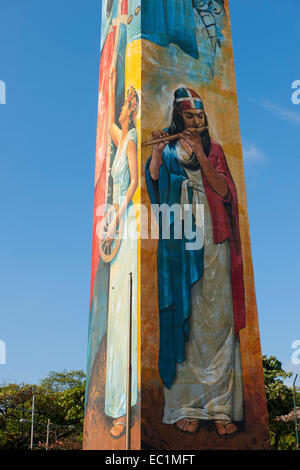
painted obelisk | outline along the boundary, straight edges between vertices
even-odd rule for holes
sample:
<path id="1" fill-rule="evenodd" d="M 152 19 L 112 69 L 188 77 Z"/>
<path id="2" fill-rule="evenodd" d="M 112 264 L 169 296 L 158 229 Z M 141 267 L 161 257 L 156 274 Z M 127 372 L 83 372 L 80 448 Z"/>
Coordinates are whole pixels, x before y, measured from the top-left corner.
<path id="1" fill-rule="evenodd" d="M 103 0 L 95 184 L 90 311 L 84 444 L 84 449 L 200 449 L 269 449 L 269 435 L 252 261 L 232 45 L 229 5 L 227 0 Z"/>

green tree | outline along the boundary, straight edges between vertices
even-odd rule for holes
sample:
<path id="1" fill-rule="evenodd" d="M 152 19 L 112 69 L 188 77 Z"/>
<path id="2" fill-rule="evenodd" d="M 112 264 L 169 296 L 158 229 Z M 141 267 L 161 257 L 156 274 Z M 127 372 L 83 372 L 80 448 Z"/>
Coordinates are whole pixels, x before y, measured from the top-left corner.
<path id="1" fill-rule="evenodd" d="M 289 413 L 293 408 L 293 394 L 291 388 L 284 384 L 284 380 L 292 376 L 292 373 L 284 371 L 282 367 L 282 363 L 274 356 L 263 356 L 263 362 L 267 401 L 269 417 L 271 442 L 272 448 L 276 450 L 290 449 L 295 448 L 294 423 L 278 421 L 278 417 Z"/>
<path id="2" fill-rule="evenodd" d="M 80 448 L 82 440 L 84 409 L 85 383 L 85 375 L 83 371 L 65 371 L 61 372 L 50 372 L 46 378 L 42 380 L 40 385 L 22 384 L 8 384 L 0 387 L 0 449 L 25 449 L 29 447 L 30 441 L 32 397 L 35 393 L 35 426 L 34 430 L 35 444 L 39 442 L 43 444 L 46 439 L 46 425 L 49 418 L 51 422 L 51 448 Z M 19 422 L 23 418 L 25 422 Z"/>
<path id="3" fill-rule="evenodd" d="M 82 385 L 85 379 L 85 373 L 81 370 L 77 370 L 69 371 L 65 370 L 61 372 L 50 371 L 47 377 L 41 380 L 41 385 L 50 391 L 55 392 L 60 392 L 77 387 Z"/>
<path id="4" fill-rule="evenodd" d="M 32 395 L 32 387 L 24 385 L 22 386 L 15 384 L 9 384 L 0 388 L 0 449 L 22 448 L 28 439 L 28 432 L 20 422 L 20 419 L 26 417 L 26 407 Z"/>
<path id="5" fill-rule="evenodd" d="M 57 394 L 56 401 L 59 407 L 62 411 L 64 415 L 64 421 L 68 424 L 75 426 L 79 429 L 83 429 L 84 419 L 84 413 L 85 391 L 85 381 L 83 383 L 72 388 L 66 390 Z"/>

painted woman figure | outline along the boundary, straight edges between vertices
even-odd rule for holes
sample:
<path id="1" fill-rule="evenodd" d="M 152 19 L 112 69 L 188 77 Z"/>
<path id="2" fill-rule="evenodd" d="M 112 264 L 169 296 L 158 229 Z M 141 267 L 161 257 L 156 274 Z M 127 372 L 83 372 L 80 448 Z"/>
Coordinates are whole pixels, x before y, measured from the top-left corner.
<path id="1" fill-rule="evenodd" d="M 196 211 L 204 205 L 203 244 L 200 249 L 186 250 L 186 239 L 163 239 L 161 225 L 158 252 L 158 279 L 160 322 L 160 337 L 159 370 L 164 386 L 165 405 L 163 423 L 175 425 L 178 431 L 189 434 L 197 434 L 201 420 L 215 421 L 217 434 L 221 437 L 230 437 L 238 432 L 234 422 L 243 421 L 243 388 L 239 336 L 239 330 L 245 327 L 245 308 L 243 270 L 239 225 L 237 192 L 221 146 L 210 138 L 207 118 L 202 100 L 196 92 L 187 88 L 181 88 L 175 91 L 172 122 L 168 129 L 152 133 L 155 139 L 183 132 L 179 140 L 154 145 L 152 155 L 146 164 L 146 182 L 152 204 L 192 204 L 193 215 L 197 221 Z"/>
<path id="2" fill-rule="evenodd" d="M 123 218 L 123 231 L 120 246 L 110 265 L 109 303 L 108 310 L 106 385 L 105 396 L 105 414 L 114 419 L 110 434 L 112 438 L 119 438 L 125 433 L 126 425 L 126 381 L 128 365 L 128 329 L 129 307 L 129 276 L 132 272 L 133 285 L 132 326 L 132 406 L 136 405 L 137 401 L 137 231 L 135 210 L 132 200 L 138 184 L 137 149 L 137 137 L 135 122 L 139 104 L 139 99 L 136 90 L 131 86 L 127 91 L 127 96 L 119 117 L 120 128 L 115 121 L 115 103 L 116 71 L 113 67 L 110 74 L 109 101 L 109 128 L 111 137 L 117 149 L 111 170 L 111 174 L 113 181 L 113 204 L 116 211 L 115 217 L 108 229 L 107 239 L 112 241 L 115 237 L 115 229 Z"/>

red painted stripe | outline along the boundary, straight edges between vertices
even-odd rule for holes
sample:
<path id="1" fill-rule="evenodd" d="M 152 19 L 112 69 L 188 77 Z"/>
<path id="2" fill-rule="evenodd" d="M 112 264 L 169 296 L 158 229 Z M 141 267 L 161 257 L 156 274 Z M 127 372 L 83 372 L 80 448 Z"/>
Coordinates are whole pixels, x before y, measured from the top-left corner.
<path id="1" fill-rule="evenodd" d="M 96 162 L 96 176 L 99 171 L 99 175 L 95 186 L 94 199 L 93 230 L 92 245 L 91 285 L 90 302 L 91 302 L 95 277 L 100 259 L 99 242 L 96 232 L 97 224 L 101 221 L 101 217 L 96 215 L 97 207 L 101 204 L 105 204 L 106 163 L 106 153 L 108 137 L 108 123 L 107 119 L 108 107 L 109 73 L 112 60 L 115 42 L 115 28 L 107 37 L 102 52 L 100 66 L 99 89 L 98 115 L 97 126 Z"/>
<path id="2" fill-rule="evenodd" d="M 128 15 L 128 0 L 123 0 L 122 3 L 121 10 L 121 14 L 124 15 Z"/>

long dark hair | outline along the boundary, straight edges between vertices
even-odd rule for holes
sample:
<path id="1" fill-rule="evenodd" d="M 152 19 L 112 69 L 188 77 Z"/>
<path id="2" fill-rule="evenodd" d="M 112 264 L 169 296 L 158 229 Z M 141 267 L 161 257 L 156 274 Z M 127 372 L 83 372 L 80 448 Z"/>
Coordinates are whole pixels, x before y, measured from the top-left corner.
<path id="1" fill-rule="evenodd" d="M 173 107 L 172 120 L 170 125 L 167 130 L 170 135 L 174 135 L 183 131 L 184 129 L 184 121 L 182 115 L 182 104 L 180 103 L 178 104 L 174 103 Z M 208 130 L 203 130 L 200 134 L 204 151 L 207 157 L 209 156 L 211 145 L 211 139 Z M 208 120 L 206 114 L 204 110 L 205 121 L 204 125 L 208 127 Z M 171 146 L 172 145 L 176 144 L 177 140 L 171 142 Z"/>
<path id="2" fill-rule="evenodd" d="M 137 115 L 140 103 L 139 102 L 139 96 L 136 90 L 132 85 L 127 91 L 127 98 L 129 106 L 130 111 L 130 120 L 128 130 L 130 130 L 136 127 L 136 115 Z"/>
<path id="3" fill-rule="evenodd" d="M 106 9 L 106 16 L 109 17 L 111 13 L 113 4 L 113 0 L 107 0 Z"/>

